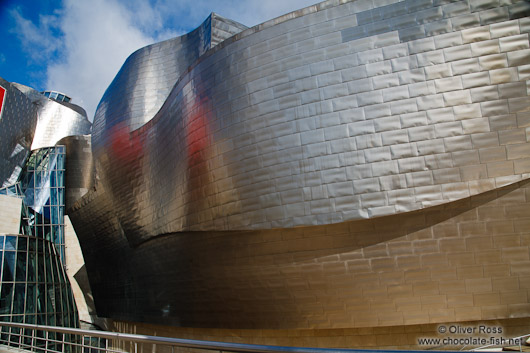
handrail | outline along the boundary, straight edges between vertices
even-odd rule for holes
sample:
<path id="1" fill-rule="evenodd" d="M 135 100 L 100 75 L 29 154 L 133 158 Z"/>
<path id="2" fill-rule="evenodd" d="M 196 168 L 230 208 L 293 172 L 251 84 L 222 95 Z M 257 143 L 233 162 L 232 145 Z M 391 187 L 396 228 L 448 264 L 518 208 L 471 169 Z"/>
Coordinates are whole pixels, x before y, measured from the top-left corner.
<path id="1" fill-rule="evenodd" d="M 295 347 L 235 343 L 174 338 L 113 332 L 88 330 L 72 328 L 5 322 L 0 322 L 0 326 L 5 326 L 19 328 L 58 332 L 59 333 L 81 335 L 110 339 L 129 341 L 140 343 L 157 344 L 180 347 L 211 350 L 226 352 L 234 352 L 277 353 L 283 352 L 288 353 L 402 353 L 405 351 L 399 350 L 359 349 L 321 348 Z M 458 351 L 428 351 L 434 353 L 449 353 Z M 408 350 L 405 352 L 413 352 L 424 353 L 424 351 L 416 350 Z"/>

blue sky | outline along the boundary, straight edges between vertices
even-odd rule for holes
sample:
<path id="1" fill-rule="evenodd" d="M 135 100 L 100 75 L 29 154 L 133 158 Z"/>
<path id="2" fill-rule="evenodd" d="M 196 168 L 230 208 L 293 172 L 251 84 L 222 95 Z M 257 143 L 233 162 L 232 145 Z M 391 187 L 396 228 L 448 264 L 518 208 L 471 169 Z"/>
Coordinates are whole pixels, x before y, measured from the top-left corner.
<path id="1" fill-rule="evenodd" d="M 17 82 L 41 90 L 53 89 L 70 95 L 76 103 L 85 108 L 91 121 L 99 100 L 128 55 L 140 47 L 189 32 L 201 24 L 212 11 L 250 27 L 289 12 L 315 4 L 319 0 L 61 0 L 0 0 L 0 44 L 0 77 L 12 82 Z"/>

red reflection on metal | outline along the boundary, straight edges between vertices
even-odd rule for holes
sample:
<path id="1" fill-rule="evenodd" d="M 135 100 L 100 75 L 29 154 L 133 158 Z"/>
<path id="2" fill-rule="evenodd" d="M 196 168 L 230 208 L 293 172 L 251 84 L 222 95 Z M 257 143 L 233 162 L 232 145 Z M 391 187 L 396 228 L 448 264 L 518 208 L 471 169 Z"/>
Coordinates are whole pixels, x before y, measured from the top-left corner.
<path id="1" fill-rule="evenodd" d="M 118 161 L 129 162 L 136 160 L 143 151 L 139 134 L 130 132 L 130 127 L 124 122 L 119 122 L 110 129 L 109 133 L 110 145 L 112 153 L 117 159 Z"/>
<path id="2" fill-rule="evenodd" d="M 3 109 L 4 102 L 5 98 L 5 94 L 6 90 L 4 87 L 0 86 L 0 117 L 1 117 Z"/>
<path id="3" fill-rule="evenodd" d="M 189 113 L 187 122 L 185 126 L 185 137 L 187 152 L 187 176 L 188 180 L 187 187 L 187 193 L 184 201 L 187 205 L 188 209 L 188 215 L 192 217 L 200 217 L 199 215 L 210 206 L 208 203 L 208 195 L 212 195 L 210 173 L 208 163 L 208 157 L 211 140 L 210 131 L 211 110 L 209 109 L 209 100 L 207 96 L 203 96 L 202 99 L 196 96 L 191 106 L 195 109 Z"/>
<path id="4" fill-rule="evenodd" d="M 196 108 L 189 118 L 188 123 L 186 126 L 186 140 L 188 163 L 188 168 L 192 168 L 205 162 L 206 158 L 205 154 L 206 150 L 210 143 L 209 138 L 210 138 L 208 128 L 208 111 L 204 108 L 208 106 L 208 98 L 204 98 L 201 100 L 197 99 L 194 105 Z"/>

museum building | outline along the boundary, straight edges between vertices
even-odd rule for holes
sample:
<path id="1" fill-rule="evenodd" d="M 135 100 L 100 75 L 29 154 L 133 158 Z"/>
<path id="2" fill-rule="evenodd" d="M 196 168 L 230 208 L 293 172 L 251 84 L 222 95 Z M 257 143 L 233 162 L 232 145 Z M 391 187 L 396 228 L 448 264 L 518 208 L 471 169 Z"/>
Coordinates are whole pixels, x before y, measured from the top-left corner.
<path id="1" fill-rule="evenodd" d="M 326 1 L 249 28 L 213 13 L 202 25 L 188 34 L 139 49 L 127 59 L 99 102 L 90 135 L 64 138 L 66 158 L 65 212 L 71 220 L 82 249 L 96 316 L 109 319 L 110 329 L 189 338 L 296 346 L 368 348 L 413 348 L 421 335 L 436 335 L 437 326 L 449 324 L 502 326 L 508 335 L 528 334 L 530 273 L 530 5 L 527 1 L 465 0 Z M 9 169 L 1 177 L 16 186 L 25 160 L 10 158 L 17 144 L 0 151 Z M 88 132 L 70 131 L 59 138 Z"/>

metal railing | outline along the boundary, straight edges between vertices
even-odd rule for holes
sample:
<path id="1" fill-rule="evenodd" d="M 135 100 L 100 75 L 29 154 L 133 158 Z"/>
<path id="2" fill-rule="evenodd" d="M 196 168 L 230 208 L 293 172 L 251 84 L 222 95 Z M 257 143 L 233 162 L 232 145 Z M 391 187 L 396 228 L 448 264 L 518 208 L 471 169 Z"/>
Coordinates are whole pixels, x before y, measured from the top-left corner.
<path id="1" fill-rule="evenodd" d="M 402 352 L 406 351 L 386 350 L 351 349 L 317 348 L 274 346 L 184 339 L 144 335 L 111 332 L 29 324 L 0 322 L 1 331 L 0 336 L 0 348 L 2 345 L 37 352 L 48 353 L 113 353 L 132 352 L 137 353 L 188 352 L 192 350 L 200 350 L 224 352 L 280 353 L 378 353 Z M 431 353 L 438 352 L 448 353 L 452 351 L 430 351 Z M 420 351 L 405 350 L 409 352 L 426 352 Z"/>

